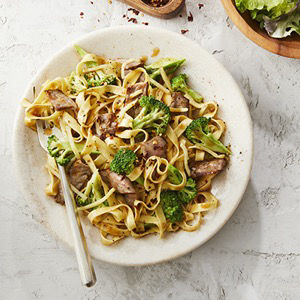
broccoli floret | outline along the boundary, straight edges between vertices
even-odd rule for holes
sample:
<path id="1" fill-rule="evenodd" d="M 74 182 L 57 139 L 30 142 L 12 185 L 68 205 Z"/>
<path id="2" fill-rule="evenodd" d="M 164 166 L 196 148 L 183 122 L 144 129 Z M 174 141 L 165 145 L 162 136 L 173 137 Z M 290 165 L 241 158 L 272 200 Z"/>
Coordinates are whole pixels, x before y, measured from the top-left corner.
<path id="1" fill-rule="evenodd" d="M 208 122 L 209 124 L 210 119 L 205 117 L 201 117 L 191 122 L 191 124 L 186 128 L 185 132 L 185 136 L 192 142 L 196 144 L 199 143 L 207 148 L 211 150 L 219 153 L 230 154 L 230 152 L 220 141 L 216 139 L 210 131 L 208 127 Z"/>
<path id="2" fill-rule="evenodd" d="M 162 205 L 162 207 L 165 217 L 173 223 L 182 221 L 183 217 L 183 209 L 181 204 L 178 198 L 178 195 L 176 191 L 166 190 L 161 192 L 160 197 Z"/>
<path id="3" fill-rule="evenodd" d="M 143 186 L 144 184 L 144 178 L 142 175 L 138 177 L 135 181 L 137 183 Z"/>
<path id="4" fill-rule="evenodd" d="M 143 96 L 139 101 L 139 103 L 142 108 L 140 112 L 136 118 L 132 121 L 133 128 L 142 128 L 149 131 L 155 131 L 157 135 L 161 135 L 161 134 L 165 133 L 168 124 L 171 116 L 169 107 L 162 102 L 157 100 L 153 97 Z"/>
<path id="5" fill-rule="evenodd" d="M 148 230 L 154 227 L 156 225 L 152 223 L 145 223 L 144 225 L 144 229 L 147 230 Z"/>
<path id="6" fill-rule="evenodd" d="M 182 202 L 183 205 L 187 204 L 196 197 L 197 193 L 197 190 L 195 181 L 191 178 L 189 178 L 186 183 L 185 187 L 181 190 L 175 191 L 177 194 L 178 200 Z M 182 181 L 183 179 L 181 174 L 177 168 L 169 164 L 168 169 L 168 177 L 169 181 L 173 184 L 179 185 Z"/>
<path id="7" fill-rule="evenodd" d="M 171 74 L 175 72 L 185 61 L 185 59 L 177 60 L 179 59 L 171 58 L 162 58 L 154 63 L 145 67 L 145 68 L 148 74 L 149 73 L 151 78 L 155 80 L 161 75 L 160 72 L 160 68 L 162 67 L 166 73 L 167 74 Z"/>
<path id="8" fill-rule="evenodd" d="M 169 165 L 168 168 L 168 179 L 172 184 L 179 185 L 182 181 L 183 179 L 181 174 L 177 168 L 172 165 Z"/>
<path id="9" fill-rule="evenodd" d="M 84 195 L 87 196 L 83 198 L 79 196 L 76 197 L 76 202 L 77 206 L 85 206 L 94 202 L 102 198 L 104 193 L 102 188 L 100 184 L 100 177 L 99 173 L 95 172 L 87 184 L 86 189 L 85 187 Z M 101 205 L 108 206 L 108 202 L 106 201 L 101 204 Z"/>
<path id="10" fill-rule="evenodd" d="M 187 204 L 195 198 L 197 194 L 196 182 L 191 178 L 189 178 L 186 183 L 185 187 L 181 190 L 178 191 L 178 198 L 182 203 L 183 204 Z"/>
<path id="11" fill-rule="evenodd" d="M 137 157 L 135 153 L 131 150 L 127 149 L 120 149 L 116 154 L 113 159 L 110 165 L 110 170 L 118 174 L 125 174 L 127 175 L 131 173 L 134 168 L 134 165 L 136 161 Z"/>
<path id="12" fill-rule="evenodd" d="M 78 45 L 74 45 L 74 47 L 77 52 L 80 56 L 82 58 L 86 55 L 90 54 L 87 52 L 79 46 Z M 90 68 L 94 67 L 98 65 L 96 61 L 92 60 L 88 61 L 85 62 L 85 63 L 88 68 Z"/>
<path id="13" fill-rule="evenodd" d="M 58 164 L 65 166 L 68 164 L 75 155 L 71 148 L 70 144 L 67 142 L 63 142 L 58 139 L 55 135 L 52 135 L 48 137 L 48 144 L 47 148 L 49 153 L 52 157 L 54 157 Z"/>
<path id="14" fill-rule="evenodd" d="M 116 83 L 116 77 L 113 75 L 107 75 L 99 71 L 98 72 L 94 72 L 86 74 L 85 77 L 86 80 L 88 84 L 88 88 L 104 85 L 105 83 L 109 85 L 115 85 Z"/>
<path id="15" fill-rule="evenodd" d="M 203 97 L 197 92 L 193 90 L 187 86 L 187 75 L 185 74 L 181 74 L 177 76 L 176 75 L 173 79 L 172 77 L 171 84 L 172 90 L 176 91 L 180 91 L 189 95 L 197 102 L 199 103 L 200 102 L 203 100 Z"/>
<path id="16" fill-rule="evenodd" d="M 74 47 L 77 52 L 80 56 L 82 58 L 86 55 L 90 53 L 87 52 L 79 46 L 78 45 L 74 45 Z"/>
<path id="17" fill-rule="evenodd" d="M 68 80 L 71 88 L 71 93 L 73 94 L 77 94 L 86 89 L 86 83 L 74 72 L 72 72 Z"/>

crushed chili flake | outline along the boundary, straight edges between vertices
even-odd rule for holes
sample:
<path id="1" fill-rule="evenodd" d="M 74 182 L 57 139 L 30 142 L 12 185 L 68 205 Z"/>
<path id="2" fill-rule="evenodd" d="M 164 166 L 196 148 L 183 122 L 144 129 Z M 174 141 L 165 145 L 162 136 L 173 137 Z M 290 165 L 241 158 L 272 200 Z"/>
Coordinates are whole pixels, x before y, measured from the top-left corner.
<path id="1" fill-rule="evenodd" d="M 142 22 L 142 24 L 148 26 L 150 24 L 147 22 Z"/>
<path id="2" fill-rule="evenodd" d="M 89 2 L 93 5 L 95 3 L 92 1 Z"/>
<path id="3" fill-rule="evenodd" d="M 191 12 L 189 12 L 188 19 L 189 22 L 193 22 L 193 16 Z"/>
<path id="4" fill-rule="evenodd" d="M 137 10 L 133 8 L 128 8 L 128 11 L 132 11 L 132 13 L 136 14 L 134 15 L 139 15 L 140 12 Z"/>
<path id="5" fill-rule="evenodd" d="M 181 30 L 181 33 L 184 34 L 188 32 L 190 30 L 187 29 L 185 30 Z"/>
<path id="6" fill-rule="evenodd" d="M 160 7 L 165 5 L 170 2 L 168 1 L 170 0 L 143 0 L 143 2 L 151 6 L 156 7 Z"/>
<path id="7" fill-rule="evenodd" d="M 128 22 L 133 22 L 131 23 L 137 24 L 138 23 L 136 18 L 132 18 L 128 19 Z"/>
<path id="8" fill-rule="evenodd" d="M 203 4 L 199 3 L 198 6 L 199 10 L 200 9 L 205 5 Z"/>
<path id="9" fill-rule="evenodd" d="M 80 12 L 80 17 L 83 18 L 84 14 L 83 12 Z"/>
<path id="10" fill-rule="evenodd" d="M 179 17 L 182 18 L 182 15 L 180 13 Z"/>
<path id="11" fill-rule="evenodd" d="M 126 18 L 126 15 L 124 13 L 123 18 Z"/>

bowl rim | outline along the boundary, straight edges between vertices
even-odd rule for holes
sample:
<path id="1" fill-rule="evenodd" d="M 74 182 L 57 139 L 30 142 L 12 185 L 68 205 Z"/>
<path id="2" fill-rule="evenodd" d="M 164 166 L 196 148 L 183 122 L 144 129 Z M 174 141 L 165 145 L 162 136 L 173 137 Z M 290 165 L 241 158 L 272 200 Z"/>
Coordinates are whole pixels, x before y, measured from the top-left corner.
<path id="1" fill-rule="evenodd" d="M 201 242 L 177 252 L 177 253 L 154 261 L 142 262 L 144 263 L 131 261 L 130 262 L 104 259 L 99 260 L 114 264 L 125 266 L 136 266 L 151 265 L 161 263 L 178 258 L 194 250 L 204 244 L 219 232 L 220 230 L 231 217 L 236 210 L 241 201 L 249 182 L 253 163 L 254 151 L 254 146 L 253 125 L 248 106 L 244 97 L 237 83 L 231 74 L 220 62 L 204 49 L 195 41 L 172 31 L 150 26 L 145 27 L 141 25 L 125 25 L 121 26 L 115 26 L 97 30 L 84 35 L 72 41 L 49 58 L 38 70 L 36 74 L 26 87 L 21 99 L 25 98 L 27 94 L 31 91 L 34 84 L 40 75 L 54 60 L 62 55 L 66 51 L 75 44 L 80 44 L 93 37 L 97 37 L 100 33 L 108 33 L 112 31 L 138 31 L 143 30 L 150 31 L 153 33 L 158 33 L 162 32 L 174 38 L 179 38 L 186 41 L 212 57 L 216 65 L 226 74 L 228 79 L 233 86 L 241 101 L 241 105 L 245 108 L 246 117 L 244 121 L 248 124 L 249 136 L 249 157 L 248 162 L 249 168 L 247 171 L 247 175 L 244 180 L 239 197 L 238 196 L 231 210 L 217 227 L 206 236 Z M 15 118 L 12 142 L 13 146 L 13 161 L 16 179 L 22 193 L 26 195 L 26 190 L 22 176 L 22 170 L 18 165 L 18 151 L 15 145 L 17 144 L 18 134 L 17 134 L 21 127 L 25 126 L 22 121 L 22 117 L 24 114 L 24 108 L 20 105 Z M 61 238 L 52 230 L 50 226 L 47 226 L 53 236 L 69 246 L 70 246 L 66 241 Z"/>

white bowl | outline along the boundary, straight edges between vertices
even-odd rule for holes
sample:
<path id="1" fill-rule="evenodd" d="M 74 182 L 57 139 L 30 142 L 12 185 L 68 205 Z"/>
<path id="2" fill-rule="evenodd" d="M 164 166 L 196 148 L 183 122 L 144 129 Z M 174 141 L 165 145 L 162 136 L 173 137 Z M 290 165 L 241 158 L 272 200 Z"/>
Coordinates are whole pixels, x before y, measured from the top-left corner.
<path id="1" fill-rule="evenodd" d="M 127 238 L 112 246 L 108 247 L 101 244 L 98 231 L 83 218 L 83 225 L 90 252 L 93 257 L 108 262 L 123 265 L 141 265 L 157 263 L 172 259 L 185 254 L 200 246 L 220 230 L 236 209 L 243 195 L 249 179 L 252 161 L 253 147 L 253 139 L 252 124 L 247 105 L 235 81 L 219 62 L 196 43 L 178 34 L 161 29 L 141 26 L 120 26 L 93 32 L 76 41 L 59 52 L 44 66 L 30 84 L 23 96 L 32 100 L 33 85 L 39 91 L 41 85 L 45 80 L 68 75 L 78 62 L 78 58 L 72 47 L 73 44 L 78 44 L 88 51 L 111 58 L 137 58 L 143 55 L 150 55 L 154 47 L 160 47 L 160 55 L 154 59 L 161 57 L 185 57 L 187 61 L 184 70 L 190 77 L 191 85 L 204 95 L 206 101 L 215 99 L 220 105 L 220 117 L 227 122 L 226 143 L 231 143 L 232 155 L 228 169 L 214 180 L 212 191 L 220 201 L 220 205 L 216 210 L 205 217 L 205 221 L 199 230 L 192 232 L 180 232 L 167 234 L 162 240 L 156 235 L 149 236 L 141 239 Z M 14 142 L 14 159 L 19 183 L 26 201 L 31 205 L 34 215 L 50 229 L 53 234 L 71 246 L 72 240 L 64 208 L 45 195 L 44 190 L 49 179 L 44 167 L 46 160 L 46 153 L 40 148 L 36 133 L 24 126 L 24 111 L 21 105 L 16 118 Z"/>

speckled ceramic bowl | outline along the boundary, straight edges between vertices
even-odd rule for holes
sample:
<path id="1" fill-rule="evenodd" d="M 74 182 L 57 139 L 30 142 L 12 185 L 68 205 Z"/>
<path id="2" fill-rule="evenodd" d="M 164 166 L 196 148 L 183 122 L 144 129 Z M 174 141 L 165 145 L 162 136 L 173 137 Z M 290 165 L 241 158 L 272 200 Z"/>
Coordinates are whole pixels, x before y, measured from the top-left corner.
<path id="1" fill-rule="evenodd" d="M 160 47 L 160 56 L 184 57 L 188 60 L 183 70 L 190 75 L 192 85 L 204 95 L 207 100 L 216 100 L 220 105 L 220 115 L 226 122 L 228 128 L 226 136 L 226 144 L 231 143 L 232 155 L 229 166 L 225 172 L 218 176 L 214 182 L 212 191 L 220 201 L 220 206 L 212 213 L 208 214 L 202 227 L 198 231 L 167 234 L 162 240 L 156 235 L 149 236 L 141 239 L 127 238 L 109 248 L 101 244 L 98 231 L 83 218 L 83 225 L 89 249 L 93 257 L 108 262 L 124 265 L 141 265 L 157 263 L 172 259 L 189 252 L 203 244 L 219 231 L 236 209 L 242 197 L 248 182 L 251 168 L 253 148 L 253 140 L 252 125 L 247 105 L 237 85 L 231 76 L 215 58 L 204 50 L 196 43 L 178 34 L 158 28 L 135 26 L 121 26 L 93 32 L 74 42 L 89 51 L 112 58 L 122 57 L 127 58 L 138 57 L 151 54 L 154 47 Z M 46 153 L 40 148 L 36 133 L 24 126 L 24 112 L 20 105 L 15 124 L 15 134 L 13 142 L 15 167 L 17 171 L 18 180 L 25 198 L 32 208 L 33 214 L 47 226 L 52 233 L 71 246 L 72 240 L 66 215 L 65 208 L 57 204 L 45 195 L 44 190 L 49 179 L 44 167 L 46 160 Z M 54 56 L 40 71 L 27 88 L 24 97 L 32 99 L 32 89 L 35 85 L 37 92 L 44 80 L 66 75 L 77 65 L 78 57 L 70 44 Z"/>

